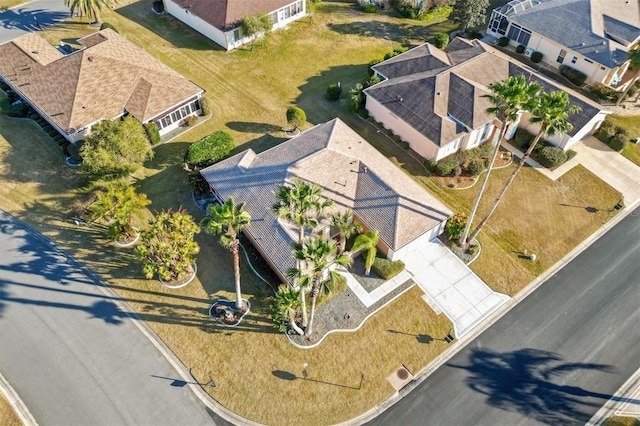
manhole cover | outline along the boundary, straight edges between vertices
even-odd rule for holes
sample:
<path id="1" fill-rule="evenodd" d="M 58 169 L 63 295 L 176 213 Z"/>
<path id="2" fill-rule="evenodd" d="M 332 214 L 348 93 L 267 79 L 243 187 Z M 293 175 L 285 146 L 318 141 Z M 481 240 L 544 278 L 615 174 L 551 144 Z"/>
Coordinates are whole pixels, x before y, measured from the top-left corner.
<path id="1" fill-rule="evenodd" d="M 409 376 L 409 374 L 407 370 L 403 368 L 399 368 L 396 373 L 399 379 L 404 380 L 406 380 Z"/>

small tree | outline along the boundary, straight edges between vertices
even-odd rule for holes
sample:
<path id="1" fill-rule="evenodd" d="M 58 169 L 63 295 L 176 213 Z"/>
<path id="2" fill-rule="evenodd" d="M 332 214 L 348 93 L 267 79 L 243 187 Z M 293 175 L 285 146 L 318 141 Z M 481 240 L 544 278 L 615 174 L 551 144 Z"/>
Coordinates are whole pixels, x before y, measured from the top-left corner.
<path id="1" fill-rule="evenodd" d="M 286 118 L 288 123 L 294 127 L 290 131 L 295 131 L 306 123 L 306 114 L 301 108 L 297 107 L 289 107 L 286 112 Z"/>
<path id="2" fill-rule="evenodd" d="M 136 233 L 131 224 L 132 217 L 135 212 L 151 204 L 151 202 L 145 194 L 137 194 L 134 187 L 129 185 L 122 181 L 117 181 L 107 185 L 106 191 L 98 191 L 96 195 L 97 199 L 88 207 L 90 220 L 107 224 L 109 237 L 115 240 L 123 239 L 128 240 L 135 238 Z"/>
<path id="3" fill-rule="evenodd" d="M 350 107 L 353 111 L 357 111 L 361 109 L 364 105 L 365 99 L 363 92 L 364 86 L 358 82 L 354 87 L 349 90 L 349 103 Z"/>
<path id="4" fill-rule="evenodd" d="M 482 25 L 486 23 L 486 11 L 489 6 L 489 0 L 456 0 L 456 1 L 453 7 L 453 11 L 449 17 L 452 21 L 462 26 L 463 32 L 466 32 L 468 28 L 474 28 Z"/>
<path id="5" fill-rule="evenodd" d="M 220 235 L 220 244 L 231 251 L 233 258 L 235 280 L 236 300 L 236 310 L 241 311 L 243 307 L 240 282 L 239 243 L 238 236 L 241 230 L 245 227 L 250 225 L 251 217 L 249 213 L 244 210 L 245 203 L 235 204 L 233 198 L 229 198 L 223 205 L 212 204 L 208 206 L 207 212 L 210 216 L 204 218 L 201 223 L 202 227 L 208 232 Z"/>
<path id="6" fill-rule="evenodd" d="M 165 282 L 173 282 L 181 280 L 193 272 L 193 268 L 199 248 L 194 239 L 195 234 L 199 233 L 200 229 L 191 216 L 182 208 L 175 211 L 169 210 L 160 212 L 157 217 L 149 222 L 149 228 L 142 232 L 140 244 L 136 248 L 136 256 L 143 262 L 143 271 L 147 279 L 151 279 L 157 273 L 160 279 Z"/>
<path id="7" fill-rule="evenodd" d="M 335 213 L 331 215 L 331 226 L 338 234 L 340 239 L 339 243 L 338 252 L 339 254 L 344 252 L 346 248 L 346 242 L 348 238 L 357 233 L 361 232 L 362 227 L 359 223 L 354 221 L 353 216 L 353 212 L 350 208 L 342 212 Z"/>
<path id="8" fill-rule="evenodd" d="M 444 49 L 449 43 L 450 39 L 448 34 L 446 33 L 438 33 L 433 36 L 432 40 L 432 44 L 438 48 L 440 49 Z"/>
<path id="9" fill-rule="evenodd" d="M 130 115 L 121 120 L 104 120 L 93 127 L 91 133 L 86 139 L 80 150 L 83 159 L 82 168 L 83 172 L 94 178 L 114 179 L 122 177 L 134 172 L 140 168 L 144 162 L 153 157 L 153 151 L 147 139 L 146 132 L 141 122 Z"/>
<path id="10" fill-rule="evenodd" d="M 300 312 L 301 308 L 300 295 L 300 291 L 293 288 L 287 285 L 281 285 L 276 294 L 271 300 L 271 314 L 274 322 L 274 326 L 281 331 L 285 331 L 288 326 L 292 328 L 298 335 L 304 335 L 304 331 L 296 324 L 296 318 Z"/>
<path id="11" fill-rule="evenodd" d="M 365 275 L 369 275 L 372 266 L 375 260 L 377 252 L 377 246 L 379 239 L 378 234 L 378 230 L 374 231 L 370 231 L 363 234 L 358 235 L 355 240 L 352 249 L 353 252 L 363 250 L 363 257 L 365 260 Z"/>
<path id="12" fill-rule="evenodd" d="M 448 219 L 445 226 L 445 230 L 447 234 L 450 241 L 455 241 L 461 236 L 464 231 L 467 221 L 465 216 L 461 214 L 455 214 Z"/>
<path id="13" fill-rule="evenodd" d="M 247 16 L 242 19 L 241 23 L 241 27 L 242 33 L 246 36 L 251 38 L 251 50 L 253 50 L 255 43 L 255 39 L 259 36 L 265 37 L 263 36 L 272 30 L 273 22 L 270 17 L 266 14 L 261 14 L 259 15 L 251 16 Z"/>

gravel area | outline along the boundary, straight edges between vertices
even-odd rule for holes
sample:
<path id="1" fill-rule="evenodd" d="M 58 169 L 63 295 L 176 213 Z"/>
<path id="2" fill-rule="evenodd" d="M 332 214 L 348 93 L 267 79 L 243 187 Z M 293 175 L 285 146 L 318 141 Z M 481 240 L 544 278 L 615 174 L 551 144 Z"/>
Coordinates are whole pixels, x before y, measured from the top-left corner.
<path id="1" fill-rule="evenodd" d="M 387 281 L 371 270 L 368 276 L 365 275 L 365 264 L 364 260 L 361 256 L 357 256 L 353 261 L 352 267 L 348 269 L 349 271 L 363 287 L 366 291 L 370 293 L 383 284 Z"/>

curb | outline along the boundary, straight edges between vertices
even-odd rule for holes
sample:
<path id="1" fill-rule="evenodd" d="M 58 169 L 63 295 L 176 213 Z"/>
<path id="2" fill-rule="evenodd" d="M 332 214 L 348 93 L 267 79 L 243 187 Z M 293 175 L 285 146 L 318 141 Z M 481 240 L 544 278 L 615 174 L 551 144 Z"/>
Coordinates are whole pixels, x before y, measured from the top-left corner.
<path id="1" fill-rule="evenodd" d="M 31 414 L 29 410 L 10 384 L 0 372 L 0 393 L 4 395 L 10 405 L 22 423 L 26 426 L 37 426 L 38 424 Z"/>
<path id="2" fill-rule="evenodd" d="M 495 311 L 473 330 L 462 337 L 448 349 L 443 352 L 415 375 L 414 380 L 402 389 L 395 392 L 388 398 L 359 416 L 336 425 L 341 426 L 361 425 L 374 419 L 414 390 L 436 370 L 460 351 L 469 343 L 509 312 L 513 308 L 521 302 L 561 269 L 607 232 L 630 214 L 640 205 L 640 198 L 638 198 L 613 218 L 601 227 L 567 254 L 506 302 L 499 309 Z M 636 373 L 639 377 L 634 382 L 640 384 L 640 371 Z M 625 388 L 631 380 L 631 378 L 621 389 Z M 588 423 L 592 426 L 600 423 Z M 605 419 L 596 419 L 600 421 Z"/>
<path id="3" fill-rule="evenodd" d="M 638 369 L 600 409 L 596 413 L 586 424 L 585 426 L 599 426 L 609 418 L 615 415 L 617 410 L 620 406 L 629 403 L 625 401 L 625 395 L 634 389 L 640 389 L 640 369 Z"/>

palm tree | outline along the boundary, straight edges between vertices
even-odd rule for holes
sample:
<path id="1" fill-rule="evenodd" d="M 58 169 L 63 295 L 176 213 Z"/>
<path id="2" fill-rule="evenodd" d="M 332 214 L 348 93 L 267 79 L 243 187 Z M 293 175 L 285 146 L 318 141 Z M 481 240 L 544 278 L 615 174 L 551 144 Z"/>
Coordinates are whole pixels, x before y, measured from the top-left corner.
<path id="1" fill-rule="evenodd" d="M 630 62 L 629 69 L 636 70 L 635 76 L 632 79 L 627 86 L 625 90 L 621 95 L 616 103 L 616 107 L 623 101 L 627 94 L 630 89 L 640 77 L 640 47 L 635 49 L 628 52 L 628 59 Z"/>
<path id="2" fill-rule="evenodd" d="M 151 202 L 145 194 L 140 194 L 136 193 L 135 188 L 122 181 L 109 183 L 105 191 L 99 191 L 96 195 L 97 199 L 88 207 L 89 215 L 89 219 L 94 222 L 102 222 L 108 225 L 108 235 L 115 240 L 117 240 L 123 237 L 127 239 L 135 237 L 135 231 L 132 226 L 132 217 L 135 212 L 149 205 Z"/>
<path id="3" fill-rule="evenodd" d="M 246 203 L 235 204 L 233 198 L 229 198 L 223 205 L 215 204 L 210 204 L 207 210 L 208 216 L 201 221 L 201 225 L 206 232 L 212 233 L 220 235 L 220 244 L 231 251 L 233 257 L 235 281 L 236 299 L 235 308 L 239 311 L 243 309 L 240 281 L 239 252 L 239 244 L 238 235 L 243 228 L 250 225 L 251 217 L 249 213 L 244 209 Z"/>
<path id="4" fill-rule="evenodd" d="M 361 250 L 366 252 L 364 256 L 365 262 L 365 275 L 368 276 L 375 260 L 377 251 L 377 246 L 379 239 L 377 230 L 371 231 L 358 235 L 355 240 L 352 249 L 355 252 Z"/>
<path id="5" fill-rule="evenodd" d="M 352 261 L 350 255 L 346 253 L 337 254 L 337 247 L 334 240 L 328 240 L 316 235 L 316 236 L 305 238 L 302 243 L 298 243 L 294 245 L 294 256 L 303 268 L 292 268 L 287 275 L 296 277 L 303 287 L 310 287 L 310 313 L 308 323 L 305 329 L 305 336 L 311 336 L 315 311 L 317 296 L 321 293 L 326 294 L 330 293 L 329 283 L 337 279 L 341 275 L 333 269 L 329 271 L 329 277 L 325 279 L 325 274 L 329 266 L 335 263 L 340 266 L 349 267 Z"/>
<path id="6" fill-rule="evenodd" d="M 346 248 L 346 243 L 348 238 L 357 233 L 361 232 L 362 228 L 361 225 L 353 220 L 353 212 L 350 208 L 342 212 L 335 213 L 331 215 L 331 227 L 335 229 L 338 233 L 340 240 L 339 242 L 338 253 L 343 253 Z"/>
<path id="7" fill-rule="evenodd" d="M 272 317 L 276 326 L 282 331 L 286 330 L 286 326 L 290 326 L 295 332 L 302 336 L 305 332 L 295 322 L 296 315 L 300 312 L 301 308 L 300 295 L 299 296 L 300 290 L 297 290 L 287 285 L 281 285 L 272 301 L 271 309 L 272 311 Z"/>
<path id="8" fill-rule="evenodd" d="M 485 190 L 501 144 L 505 137 L 512 123 L 516 122 L 519 116 L 520 111 L 530 107 L 531 100 L 540 90 L 540 86 L 534 83 L 528 83 L 524 76 L 512 76 L 506 79 L 504 83 L 495 83 L 490 86 L 491 94 L 483 95 L 490 100 L 494 107 L 487 108 L 487 112 L 495 116 L 501 123 L 501 130 L 489 164 L 469 215 L 467 223 L 459 241 L 461 246 L 465 246 L 474 239 L 467 239 L 472 223 Z"/>
<path id="9" fill-rule="evenodd" d="M 572 126 L 568 119 L 569 115 L 580 111 L 580 107 L 570 104 L 569 98 L 567 93 L 562 91 L 554 91 L 550 93 L 543 92 L 537 99 L 530 111 L 531 114 L 530 123 L 540 123 L 540 129 L 534 139 L 506 182 L 501 191 L 486 215 L 475 230 L 470 237 L 471 242 L 477 236 L 495 210 L 502 199 L 508 188 L 535 148 L 542 136 L 550 137 L 557 133 L 565 133 L 571 130 Z"/>
<path id="10" fill-rule="evenodd" d="M 280 185 L 277 190 L 276 195 L 276 203 L 272 206 L 272 210 L 281 218 L 297 226 L 298 230 L 298 244 L 302 244 L 305 229 L 315 229 L 318 225 L 318 217 L 322 216 L 325 209 L 333 205 L 333 201 L 324 199 L 321 197 L 322 189 L 318 186 L 297 178 L 292 181 L 291 185 Z M 300 291 L 302 310 L 303 327 L 307 327 L 308 319 L 305 298 L 305 290 Z M 299 262 L 296 269 L 301 269 Z"/>
<path id="11" fill-rule="evenodd" d="M 64 0 L 65 6 L 69 7 L 72 18 L 74 14 L 77 10 L 81 16 L 89 16 L 94 18 L 94 23 L 99 23 L 100 19 L 99 12 L 104 8 L 111 9 L 114 4 L 118 4 L 118 0 Z"/>

